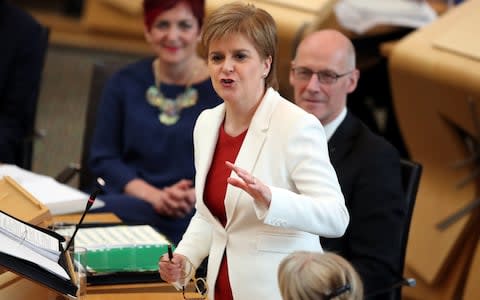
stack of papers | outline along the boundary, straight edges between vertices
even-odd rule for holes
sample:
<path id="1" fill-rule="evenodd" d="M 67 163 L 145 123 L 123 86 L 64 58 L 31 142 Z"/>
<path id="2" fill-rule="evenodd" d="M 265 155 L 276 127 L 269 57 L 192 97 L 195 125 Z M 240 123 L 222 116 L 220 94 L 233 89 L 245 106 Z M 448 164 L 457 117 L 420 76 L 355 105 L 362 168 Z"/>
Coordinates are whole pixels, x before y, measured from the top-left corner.
<path id="1" fill-rule="evenodd" d="M 59 240 L 47 234 L 0 211 L 0 252 L 19 259 L 30 262 L 65 279 L 71 279 L 64 268 L 58 263 L 60 255 Z"/>
<path id="2" fill-rule="evenodd" d="M 0 167 L 0 179 L 4 176 L 9 176 L 17 182 L 21 186 L 31 194 L 39 201 L 47 206 L 51 213 L 55 215 L 82 212 L 85 208 L 89 195 L 67 185 L 58 182 L 51 177 L 34 173 L 23 169 L 15 165 L 3 164 Z M 98 199 L 93 204 L 92 209 L 104 206 L 104 203 Z"/>
<path id="3" fill-rule="evenodd" d="M 335 7 L 335 11 L 338 22 L 345 28 L 361 35 L 377 25 L 390 25 L 415 28 L 418 28 L 430 23 L 437 18 L 437 14 L 426 1 L 410 0 L 340 0 Z"/>
<path id="4" fill-rule="evenodd" d="M 50 259 L 56 262 L 58 261 L 60 254 L 59 243 L 57 239 L 22 222 L 4 213 L 0 213 L 0 233 L 3 234 L 15 242 L 29 248 Z"/>
<path id="5" fill-rule="evenodd" d="M 152 227 L 148 225 L 136 225 L 132 226 L 124 225 L 117 225 L 115 226 L 98 227 L 88 228 L 80 228 L 75 238 L 75 246 L 84 247 L 90 250 L 102 248 L 113 248 L 139 246 L 152 245 L 165 245 L 170 244 L 166 237 L 159 233 Z M 56 231 L 57 233 L 62 234 L 62 231 Z"/>
<path id="6" fill-rule="evenodd" d="M 148 225 L 135 225 L 133 226 L 121 225 L 103 227 L 83 228 L 79 229 L 75 238 L 75 247 L 82 247 L 87 248 L 87 262 L 89 273 L 96 274 L 118 272 L 158 272 L 158 260 L 166 251 L 170 243 L 163 235 L 159 233 L 152 227 Z M 56 231 L 57 233 L 62 234 L 62 231 Z"/>

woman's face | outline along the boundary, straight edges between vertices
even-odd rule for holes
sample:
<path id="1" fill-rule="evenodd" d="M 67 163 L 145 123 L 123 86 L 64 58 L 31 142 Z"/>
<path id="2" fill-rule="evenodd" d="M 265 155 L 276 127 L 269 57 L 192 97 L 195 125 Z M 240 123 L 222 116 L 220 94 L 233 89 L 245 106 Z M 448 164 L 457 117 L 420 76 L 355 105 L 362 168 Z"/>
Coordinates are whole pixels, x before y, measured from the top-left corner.
<path id="1" fill-rule="evenodd" d="M 271 62 L 271 58 L 262 59 L 252 43 L 244 36 L 240 34 L 233 34 L 220 39 L 211 41 L 208 50 L 208 67 L 214 88 L 220 97 L 225 101 L 249 106 L 257 103 L 263 95 L 265 90 L 265 78 L 270 69 Z"/>
<path id="2" fill-rule="evenodd" d="M 179 63 L 187 60 L 196 53 L 196 47 L 199 40 L 199 36 L 200 30 L 197 19 L 195 18 L 189 5 L 182 1 L 171 9 L 163 12 L 157 16 L 152 24 L 151 28 L 145 28 L 145 34 L 147 42 L 150 43 L 154 51 L 162 62 L 172 64 Z"/>

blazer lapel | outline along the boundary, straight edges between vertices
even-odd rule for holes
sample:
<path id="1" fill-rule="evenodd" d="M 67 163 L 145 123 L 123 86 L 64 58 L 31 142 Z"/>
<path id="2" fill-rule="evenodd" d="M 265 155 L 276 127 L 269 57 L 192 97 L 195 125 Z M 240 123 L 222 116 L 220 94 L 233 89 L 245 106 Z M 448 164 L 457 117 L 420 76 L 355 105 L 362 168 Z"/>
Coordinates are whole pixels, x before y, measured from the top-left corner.
<path id="1" fill-rule="evenodd" d="M 278 102 L 278 93 L 272 89 L 268 89 L 258 108 L 253 117 L 249 128 L 234 164 L 251 173 L 252 173 L 256 164 L 267 135 L 270 120 L 277 102 Z M 232 220 L 237 202 L 243 191 L 241 189 L 228 185 L 226 193 L 225 204 L 227 216 L 227 222 L 226 227 L 228 227 Z M 236 176 L 235 172 L 232 172 L 231 176 Z"/>
<path id="2" fill-rule="evenodd" d="M 197 162 L 196 177 L 197 179 L 195 189 L 200 192 L 200 199 L 204 198 L 205 181 L 210 168 L 216 146 L 218 138 L 219 130 L 221 124 L 224 118 L 225 112 L 225 105 L 223 103 L 213 110 L 212 114 L 208 116 L 210 123 L 206 127 L 210 129 L 202 132 L 201 140 L 198 142 L 199 148 L 203 150 L 202 152 L 195 152 L 198 157 L 194 158 Z M 197 201 L 198 205 L 201 205 L 208 213 L 221 226 L 217 219 L 211 215 L 210 210 L 205 205 L 203 201 Z"/>
<path id="3" fill-rule="evenodd" d="M 357 133 L 359 124 L 351 114 L 352 113 L 348 112 L 345 118 L 336 130 L 328 142 L 328 146 L 330 159 L 333 165 L 336 166 L 350 150 L 352 146 L 353 141 L 355 140 L 354 137 Z"/>

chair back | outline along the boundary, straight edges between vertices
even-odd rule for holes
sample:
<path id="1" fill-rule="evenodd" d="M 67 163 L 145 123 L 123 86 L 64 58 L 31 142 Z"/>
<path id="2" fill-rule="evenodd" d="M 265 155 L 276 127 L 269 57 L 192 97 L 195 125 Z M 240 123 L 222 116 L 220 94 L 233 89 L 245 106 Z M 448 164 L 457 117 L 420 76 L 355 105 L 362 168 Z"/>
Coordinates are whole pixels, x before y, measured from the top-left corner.
<path id="1" fill-rule="evenodd" d="M 411 221 L 414 209 L 417 193 L 422 171 L 422 166 L 415 162 L 401 158 L 400 162 L 402 186 L 404 191 L 404 197 L 407 207 L 403 232 L 401 238 L 401 251 L 400 255 L 398 280 L 389 286 L 365 295 L 365 299 L 379 299 L 377 298 L 392 300 L 401 300 L 401 292 L 403 286 L 415 286 L 417 281 L 413 278 L 404 278 L 403 274 L 405 263 L 405 259 L 409 233 Z"/>
<path id="2" fill-rule="evenodd" d="M 407 212 L 405 220 L 404 229 L 402 236 L 401 243 L 401 254 L 400 269 L 403 275 L 405 263 L 405 259 L 410 228 L 411 221 L 413 213 L 418 189 L 421 177 L 422 170 L 422 166 L 418 163 L 405 159 L 401 159 L 400 163 L 401 167 L 402 184 L 404 191 L 404 195 L 407 206 Z M 399 286 L 400 288 L 396 289 L 394 299 L 401 300 L 401 287 L 406 284 L 403 284 Z M 409 280 L 403 278 L 403 281 L 408 285 Z"/>
<path id="3" fill-rule="evenodd" d="M 102 97 L 104 86 L 110 77 L 123 66 L 123 64 L 117 63 L 95 62 L 93 68 L 87 107 L 84 132 L 83 137 L 81 157 L 81 166 L 79 176 L 79 190 L 87 190 L 95 185 L 95 179 L 88 166 L 88 160 L 91 140 L 95 127 L 97 116 L 97 110 Z"/>

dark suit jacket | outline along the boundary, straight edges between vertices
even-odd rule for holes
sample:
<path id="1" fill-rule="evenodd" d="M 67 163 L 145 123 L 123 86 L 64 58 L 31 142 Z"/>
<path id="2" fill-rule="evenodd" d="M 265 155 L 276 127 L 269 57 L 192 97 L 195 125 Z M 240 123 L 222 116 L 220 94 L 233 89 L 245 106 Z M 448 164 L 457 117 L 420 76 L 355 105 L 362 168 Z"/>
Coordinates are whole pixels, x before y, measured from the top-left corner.
<path id="1" fill-rule="evenodd" d="M 321 243 L 325 250 L 333 251 L 341 255 L 351 262 L 359 273 L 363 281 L 365 289 L 365 294 L 385 288 L 398 279 L 400 273 L 399 258 L 401 254 L 401 240 L 406 212 L 406 203 L 404 199 L 401 181 L 400 159 L 397 150 L 381 137 L 374 134 L 360 121 L 348 112 L 346 117 L 329 140 L 328 144 L 331 161 L 336 171 L 350 216 L 350 223 L 344 236 L 340 238 L 331 239 L 321 238 Z"/>
<path id="2" fill-rule="evenodd" d="M 21 143 L 24 137 L 31 133 L 36 105 L 36 100 L 43 63 L 44 46 L 41 40 L 42 26 L 26 13 L 4 1 L 0 1 L 0 120 L 0 162 L 7 163 L 17 163 L 19 159 Z"/>

